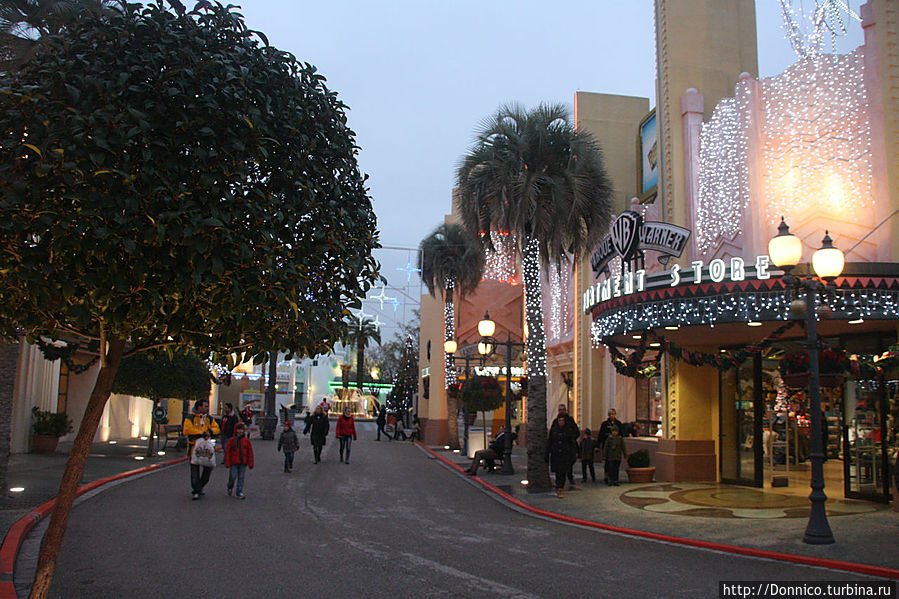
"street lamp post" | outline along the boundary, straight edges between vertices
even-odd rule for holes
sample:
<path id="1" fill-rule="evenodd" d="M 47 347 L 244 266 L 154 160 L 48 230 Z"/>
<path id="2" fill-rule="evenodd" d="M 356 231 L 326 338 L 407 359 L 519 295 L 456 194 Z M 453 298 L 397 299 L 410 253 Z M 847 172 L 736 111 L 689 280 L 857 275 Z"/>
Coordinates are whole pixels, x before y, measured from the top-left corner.
<path id="1" fill-rule="evenodd" d="M 444 342 L 444 350 L 451 362 L 450 362 L 455 369 L 455 354 L 458 350 L 459 346 L 455 340 L 450 339 Z M 464 428 L 464 432 L 463 436 L 464 440 L 463 451 L 466 456 L 468 455 L 469 427 L 468 411 L 463 406 Z M 466 381 L 470 376 L 470 364 L 471 356 L 466 354 L 461 356 L 465 363 L 464 372 Z M 481 366 L 483 366 L 486 356 L 481 354 Z M 487 348 L 478 348 L 482 350 Z"/>
<path id="2" fill-rule="evenodd" d="M 785 271 L 784 282 L 788 287 L 805 290 L 805 311 L 810 372 L 809 383 L 809 405 L 811 424 L 810 456 L 812 467 L 809 499 L 811 503 L 810 517 L 803 539 L 807 544 L 831 544 L 835 542 L 826 514 L 826 498 L 823 471 L 824 450 L 818 354 L 819 346 L 817 331 L 817 299 L 819 293 L 826 287 L 812 277 L 811 270 L 803 280 L 791 274 L 792 269 L 802 260 L 802 241 L 790 232 L 783 218 L 776 235 L 769 243 L 769 255 L 773 263 Z M 841 251 L 834 247 L 830 235 L 826 231 L 821 247 L 812 256 L 812 267 L 816 275 L 830 286 L 835 278 L 841 274 L 844 264 L 844 257 Z"/>
<path id="3" fill-rule="evenodd" d="M 506 350 L 506 375 L 507 381 L 506 390 L 505 417 L 504 430 L 505 434 L 504 443 L 504 456 L 502 474 L 510 475 L 515 473 L 511 462 L 512 446 L 511 420 L 512 404 L 511 373 L 512 349 L 522 349 L 526 347 L 524 343 L 512 342 L 510 333 L 508 333 L 506 342 L 498 342 L 493 337 L 495 330 L 495 322 L 490 319 L 489 314 L 485 312 L 485 318 L 478 323 L 478 332 L 482 337 L 479 343 L 479 351 L 483 354 L 489 354 L 495 351 L 496 346 L 504 346 Z M 490 351 L 481 352 L 482 349 Z"/>

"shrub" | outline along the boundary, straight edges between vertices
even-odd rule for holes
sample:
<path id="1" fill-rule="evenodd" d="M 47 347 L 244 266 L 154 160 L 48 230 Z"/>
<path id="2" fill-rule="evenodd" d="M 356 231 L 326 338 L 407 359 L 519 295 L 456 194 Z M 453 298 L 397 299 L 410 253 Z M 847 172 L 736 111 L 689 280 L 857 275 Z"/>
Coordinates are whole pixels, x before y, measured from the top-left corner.
<path id="1" fill-rule="evenodd" d="M 630 468 L 645 468 L 650 467 L 650 455 L 647 449 L 640 449 L 630 454 L 627 458 L 627 463 Z"/>
<path id="2" fill-rule="evenodd" d="M 55 413 L 47 411 L 41 411 L 36 406 L 32 408 L 32 415 L 33 419 L 32 430 L 35 435 L 46 435 L 60 437 L 65 435 L 73 430 L 73 425 L 71 420 L 66 413 Z"/>

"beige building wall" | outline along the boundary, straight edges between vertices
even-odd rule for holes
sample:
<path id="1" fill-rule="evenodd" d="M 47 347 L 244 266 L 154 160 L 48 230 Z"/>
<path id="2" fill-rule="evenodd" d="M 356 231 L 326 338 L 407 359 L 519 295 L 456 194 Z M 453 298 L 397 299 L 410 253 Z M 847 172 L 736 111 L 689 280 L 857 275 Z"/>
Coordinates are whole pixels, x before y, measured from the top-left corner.
<path id="1" fill-rule="evenodd" d="M 638 195 L 637 182 L 637 144 L 639 123 L 649 112 L 650 106 L 647 98 L 585 92 L 576 92 L 575 97 L 575 123 L 578 130 L 585 130 L 594 135 L 603 151 L 606 169 L 613 185 L 613 215 L 629 208 L 630 199 Z M 593 273 L 590 264 L 590 254 L 582 257 L 578 262 L 575 290 L 576 314 L 574 347 L 575 371 L 574 398 L 580 407 L 581 425 L 595 430 L 605 418 L 609 405 L 618 407 L 622 420 L 626 418 L 628 409 L 625 403 L 628 398 L 616 396 L 615 372 L 605 349 L 593 349 L 590 334 L 592 316 L 583 313 L 580 300 L 585 289 L 593 283 Z M 633 398 L 630 398 L 630 410 L 633 411 Z"/>
<path id="2" fill-rule="evenodd" d="M 422 423 L 424 443 L 435 445 L 445 445 L 448 440 L 447 413 L 445 389 L 444 352 L 443 348 L 444 336 L 444 302 L 442 296 L 434 297 L 426 294 L 421 296 L 421 315 L 418 395 L 418 414 Z M 430 342 L 430 357 L 428 357 L 428 342 Z"/>

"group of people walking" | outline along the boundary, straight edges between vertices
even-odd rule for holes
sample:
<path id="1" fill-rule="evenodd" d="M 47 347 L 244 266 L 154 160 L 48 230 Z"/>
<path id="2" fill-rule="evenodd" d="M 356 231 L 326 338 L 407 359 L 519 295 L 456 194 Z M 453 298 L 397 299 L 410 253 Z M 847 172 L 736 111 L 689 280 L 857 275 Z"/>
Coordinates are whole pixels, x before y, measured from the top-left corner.
<path id="1" fill-rule="evenodd" d="M 411 432 L 408 436 L 405 431 L 406 430 L 405 423 L 401 415 L 388 415 L 386 407 L 380 406 L 376 420 L 377 426 L 377 434 L 376 441 L 380 441 L 382 432 L 388 441 L 401 439 L 412 441 L 421 440 L 421 424 L 417 415 L 413 415 L 411 428 Z M 386 428 L 388 421 L 389 417 L 394 428 L 392 435 Z"/>
<path id="2" fill-rule="evenodd" d="M 231 403 L 225 404 L 221 426 L 209 413 L 209 400 L 201 399 L 195 403 L 191 415 L 184 420 L 183 431 L 188 440 L 188 455 L 190 459 L 190 479 L 192 500 L 198 500 L 203 496 L 216 462 L 215 438 L 220 437 L 223 450 L 223 463 L 230 473 L 226 489 L 229 496 L 233 494 L 239 499 L 245 499 L 244 490 L 246 471 L 254 467 L 253 446 L 247 434 L 247 426 L 240 413 L 235 412 Z M 309 435 L 313 451 L 314 463 L 319 465 L 330 427 L 330 422 L 326 412 L 321 405 L 305 417 L 303 435 Z M 340 462 L 349 464 L 352 442 L 357 439 L 354 419 L 348 407 L 337 419 L 336 436 L 339 442 Z M 284 473 L 292 473 L 295 455 L 301 445 L 291 419 L 286 419 L 278 439 L 277 451 L 284 453 Z"/>
<path id="3" fill-rule="evenodd" d="M 586 482 L 588 471 L 592 481 L 596 481 L 594 462 L 597 453 L 605 464 L 604 479 L 607 485 L 618 486 L 621 463 L 627 454 L 621 433 L 622 425 L 617 419 L 616 411 L 611 409 L 607 420 L 601 425 L 598 437 L 595 441 L 588 427 L 581 433 L 573 417 L 568 414 L 567 405 L 561 404 L 558 408 L 558 413 L 549 430 L 545 454 L 545 458 L 555 476 L 555 492 L 560 498 L 564 496 L 566 481 L 574 482 L 573 467 L 579 457 L 582 465 L 582 482 Z"/>

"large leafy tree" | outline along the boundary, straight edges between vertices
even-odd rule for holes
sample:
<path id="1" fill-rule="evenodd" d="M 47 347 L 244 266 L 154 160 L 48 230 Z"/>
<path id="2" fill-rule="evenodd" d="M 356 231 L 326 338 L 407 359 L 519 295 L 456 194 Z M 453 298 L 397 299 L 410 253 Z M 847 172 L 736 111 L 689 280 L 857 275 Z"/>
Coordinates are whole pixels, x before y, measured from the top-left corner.
<path id="1" fill-rule="evenodd" d="M 364 318 L 360 320 L 356 319 L 348 321 L 347 328 L 347 332 L 344 338 L 344 343 L 348 346 L 355 346 L 357 351 L 356 371 L 357 375 L 357 387 L 360 393 L 363 393 L 365 354 L 365 349 L 370 343 L 374 342 L 380 345 L 382 341 L 379 328 L 371 318 Z"/>
<path id="2" fill-rule="evenodd" d="M 155 353 L 142 352 L 130 356 L 122 361 L 110 392 L 148 398 L 152 401 L 154 410 L 161 399 L 179 399 L 185 401 L 193 401 L 209 397 L 212 379 L 209 367 L 206 361 L 193 354 L 185 352 L 165 352 Z M 151 455 L 154 442 L 153 427 L 151 426 L 146 455 Z"/>
<path id="3" fill-rule="evenodd" d="M 483 276 L 485 259 L 483 249 L 476 238 L 461 225 L 454 223 L 440 225 L 420 243 L 418 264 L 422 278 L 431 296 L 435 297 L 438 291 L 443 295 L 445 306 L 444 312 L 445 324 L 445 340 L 452 340 L 455 335 L 454 292 L 461 297 L 474 292 Z M 449 445 L 456 450 L 460 447 L 458 425 L 456 416 L 458 411 L 458 396 L 453 393 L 446 393 L 447 403 L 449 438 Z M 446 387 L 456 382 L 456 375 L 452 357 L 445 354 Z"/>
<path id="4" fill-rule="evenodd" d="M 133 353 L 170 346 L 184 347 L 226 361 L 241 351 L 325 354 L 346 331 L 347 306 L 361 306 L 361 299 L 379 275 L 370 251 L 378 245 L 374 214 L 356 160 L 357 148 L 341 102 L 313 67 L 260 41 L 231 9 L 206 3 L 180 16 L 160 4 L 129 4 L 119 11 L 81 14 L 58 34 L 49 33 L 23 67 L 4 79 L 0 91 L 0 334 L 70 340 L 99 353 L 101 366 L 61 482 L 57 502 L 41 551 L 32 597 L 46 597 L 67 520 L 87 454 L 122 358 Z"/>
<path id="5" fill-rule="evenodd" d="M 474 145 L 462 159 L 457 173 L 459 190 L 458 203 L 463 222 L 472 233 L 477 234 L 488 249 L 492 249 L 490 231 L 507 232 L 517 237 L 522 261 L 526 308 L 528 371 L 527 433 L 528 479 L 533 486 L 549 488 L 549 473 L 544 458 L 547 430 L 545 337 L 540 282 L 541 266 L 554 262 L 561 264 L 563 257 L 590 251 L 607 229 L 610 217 L 611 184 L 606 174 L 599 145 L 587 133 L 574 130 L 565 107 L 558 105 L 540 105 L 530 111 L 517 106 L 503 106 L 477 132 Z"/>

